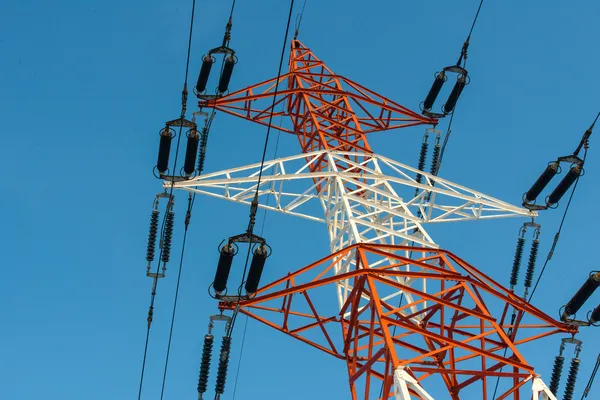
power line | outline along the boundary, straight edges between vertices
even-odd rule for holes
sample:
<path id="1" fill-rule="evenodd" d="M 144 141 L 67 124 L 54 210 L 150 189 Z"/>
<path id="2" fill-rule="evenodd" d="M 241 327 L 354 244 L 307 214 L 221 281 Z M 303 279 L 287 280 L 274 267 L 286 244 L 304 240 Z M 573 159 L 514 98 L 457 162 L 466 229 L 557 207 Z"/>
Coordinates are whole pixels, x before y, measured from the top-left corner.
<path id="1" fill-rule="evenodd" d="M 160 399 L 163 399 L 167 373 L 170 352 L 175 321 L 176 310 L 182 272 L 186 242 L 192 206 L 193 206 L 191 193 L 188 198 L 188 209 L 186 215 L 185 225 L 180 258 L 176 287 L 172 312 L 170 328 L 167 349 L 165 359 L 165 363 L 162 382 Z"/>
<path id="2" fill-rule="evenodd" d="M 468 37 L 469 39 L 473 31 L 479 15 L 484 0 L 481 0 L 475 16 L 469 33 Z"/>
<path id="3" fill-rule="evenodd" d="M 175 156 L 173 163 L 173 171 L 176 171 L 178 157 L 181 140 L 183 126 L 187 105 L 187 83 L 189 72 L 190 57 L 193 31 L 195 8 L 196 0 L 192 0 L 192 6 L 187 51 L 185 72 L 182 93 L 182 103 L 178 136 L 176 145 Z M 158 283 L 158 276 L 160 269 L 160 261 L 162 257 L 163 247 L 161 246 L 160 254 L 158 260 L 154 278 L 153 287 L 149 311 L 149 318 L 145 341 L 143 358 L 140 377 L 140 381 L 138 395 L 138 400 L 140 400 L 142 391 L 149 340 L 153 309 L 155 304 L 156 290 Z M 171 179 L 169 195 L 169 203 L 172 207 L 172 195 L 174 188 L 174 179 Z M 167 215 L 166 212 L 162 222 L 161 235 L 162 239 Z"/>
<path id="4" fill-rule="evenodd" d="M 273 102 L 270 113 L 265 140 L 261 160 L 255 194 L 252 204 L 250 221 L 248 227 L 248 232 L 251 233 L 253 229 L 254 222 L 254 218 L 258 204 L 258 196 L 268 145 L 277 95 L 279 90 L 279 86 L 289 31 L 294 5 L 294 0 L 291 0 L 283 43 L 281 53 L 275 89 L 274 88 Z M 239 312 L 239 304 L 241 297 L 241 291 L 246 274 L 252 246 L 252 235 L 248 247 L 248 251 L 246 257 L 244 269 L 242 275 L 242 281 L 238 289 L 238 301 L 232 317 L 231 323 L 227 332 L 226 333 L 226 337 L 231 337 Z"/>

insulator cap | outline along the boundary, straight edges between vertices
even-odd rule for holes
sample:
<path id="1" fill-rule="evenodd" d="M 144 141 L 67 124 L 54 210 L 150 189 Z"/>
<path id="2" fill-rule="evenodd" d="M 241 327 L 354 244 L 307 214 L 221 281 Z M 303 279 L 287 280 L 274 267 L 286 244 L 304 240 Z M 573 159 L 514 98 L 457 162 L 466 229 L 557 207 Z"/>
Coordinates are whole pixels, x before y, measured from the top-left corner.
<path id="1" fill-rule="evenodd" d="M 450 94 L 446 103 L 443 108 L 444 113 L 447 114 L 451 113 L 454 109 L 459 97 L 467 83 L 467 79 L 466 75 L 460 74 Z"/>
<path id="2" fill-rule="evenodd" d="M 589 277 L 575 294 L 565 307 L 563 314 L 563 319 L 565 319 L 569 316 L 577 313 L 583 305 L 600 285 L 600 273 L 596 273 L 589 276 Z"/>
<path id="3" fill-rule="evenodd" d="M 186 152 L 184 164 L 184 171 L 187 177 L 194 173 L 195 169 L 196 157 L 198 149 L 199 137 L 198 133 L 195 129 L 189 133 L 187 140 Z"/>
<path id="4" fill-rule="evenodd" d="M 557 173 L 559 168 L 559 162 L 554 162 L 549 164 L 540 176 L 525 195 L 525 202 L 530 203 L 534 201 Z"/>
<path id="5" fill-rule="evenodd" d="M 573 165 L 569 171 L 559 184 L 550 195 L 547 200 L 547 205 L 550 207 L 557 203 L 564 195 L 571 186 L 577 179 L 581 174 L 582 168 L 578 165 Z"/>
<path id="6" fill-rule="evenodd" d="M 213 287 L 217 295 L 221 294 L 226 288 L 229 275 L 235 251 L 233 244 L 228 243 L 221 248 L 220 255 L 216 272 L 213 284 Z"/>
<path id="7" fill-rule="evenodd" d="M 197 82 L 196 87 L 196 92 L 199 94 L 205 91 L 209 77 L 210 73 L 214 61 L 213 56 L 207 55 L 203 59 L 203 61 Z"/>
<path id="8" fill-rule="evenodd" d="M 432 107 L 443 85 L 447 78 L 443 71 L 436 75 L 434 82 L 423 104 L 423 109 L 428 112 Z"/>
<path id="9" fill-rule="evenodd" d="M 160 139 L 158 157 L 156 166 L 158 171 L 162 174 L 167 171 L 168 167 L 170 151 L 172 136 L 170 129 L 168 127 L 163 129 L 160 133 Z"/>
<path id="10" fill-rule="evenodd" d="M 266 246 L 263 245 L 258 247 L 254 252 L 245 287 L 247 294 L 254 294 L 257 290 L 268 253 Z"/>
<path id="11" fill-rule="evenodd" d="M 230 81 L 235 63 L 235 59 L 233 55 L 231 55 L 225 60 L 224 64 L 222 74 L 219 81 L 218 89 L 219 93 L 223 93 L 227 91 Z"/>

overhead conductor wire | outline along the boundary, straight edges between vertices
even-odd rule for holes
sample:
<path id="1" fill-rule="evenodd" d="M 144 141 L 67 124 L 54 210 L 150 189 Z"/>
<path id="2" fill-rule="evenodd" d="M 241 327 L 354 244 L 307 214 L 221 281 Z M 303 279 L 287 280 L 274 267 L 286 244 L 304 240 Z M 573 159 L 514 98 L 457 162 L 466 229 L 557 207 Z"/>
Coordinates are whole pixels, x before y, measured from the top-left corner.
<path id="1" fill-rule="evenodd" d="M 232 398 L 232 400 L 235 400 L 239 373 L 241 367 L 242 359 L 244 348 L 249 317 L 246 315 L 244 322 L 244 328 L 242 336 L 242 342 L 240 348 L 240 356 L 238 360 L 238 365 L 236 369 L 236 373 Z M 279 142 L 281 133 L 281 130 L 278 130 L 273 159 L 277 158 Z M 263 218 L 260 237 L 263 237 L 266 219 L 268 213 L 268 209 L 264 209 Z M 270 201 L 271 195 L 269 194 L 266 201 L 266 206 L 268 206 Z M 281 113 L 280 118 L 279 126 L 283 125 L 282 124 L 283 116 Z M 285 106 L 282 103 L 282 113 Z"/>
<path id="2" fill-rule="evenodd" d="M 272 123 L 274 107 L 279 89 L 279 84 L 286 46 L 294 3 L 294 0 L 291 0 L 290 7 L 281 54 L 276 84 L 273 97 L 273 104 L 271 108 L 263 150 L 254 199 L 253 203 L 257 202 L 261 180 L 262 180 L 263 169 L 266 156 Z M 231 334 L 234 328 L 238 313 L 238 307 L 236 307 L 227 333 L 227 337 L 231 337 Z M 250 241 L 246 258 L 245 265 L 242 276 L 242 282 L 245 277 L 247 270 L 252 244 L 252 242 Z M 248 230 L 251 233 L 253 229 L 253 222 L 249 221 Z M 241 283 L 237 293 L 241 295 L 242 285 Z M 254 208 L 257 204 L 253 204 L 251 212 L 255 212 Z"/>
<path id="3" fill-rule="evenodd" d="M 189 69 L 191 46 L 195 8 L 196 1 L 192 0 L 192 10 L 190 24 L 186 62 L 185 73 L 182 94 L 182 104 L 178 136 L 176 146 L 175 157 L 173 163 L 173 171 L 176 171 L 179 149 L 181 141 L 182 131 L 187 105 L 187 84 Z M 140 381 L 138 395 L 138 400 L 140 400 L 142 391 L 149 339 L 152 316 L 155 300 L 158 281 L 157 277 L 160 270 L 160 261 L 162 258 L 163 249 L 161 245 L 160 256 L 159 254 L 155 275 L 149 311 L 148 325 L 146 334 L 143 358 L 140 377 Z M 169 200 L 172 201 L 172 195 L 174 187 L 174 179 L 171 179 L 169 195 Z M 167 214 L 166 212 L 162 222 L 161 235 L 162 238 Z M 179 287 L 179 279 L 177 284 Z M 181 274 L 181 265 L 180 272 Z"/>
<path id="4" fill-rule="evenodd" d="M 240 356 L 238 360 L 238 365 L 236 370 L 236 374 L 232 398 L 234 400 L 236 396 L 239 373 L 241 366 L 247 330 L 248 322 L 248 318 L 247 314 L 244 323 L 244 328 L 242 337 L 242 341 L 240 349 Z M 296 18 L 296 22 L 294 39 L 297 38 L 302 21 L 307 1 L 308 0 L 304 0 L 301 12 Z M 279 142 L 281 134 L 281 130 L 278 130 L 274 152 L 273 158 L 276 159 L 277 158 Z M 263 215 L 263 219 L 261 228 L 261 232 L 260 236 L 263 236 L 268 211 L 269 210 L 265 209 Z M 283 103 L 281 107 L 281 112 L 279 122 L 279 126 L 283 125 L 282 124 L 283 118 L 283 114 L 285 106 Z M 270 200 L 271 196 L 269 195 L 267 197 L 266 204 L 268 207 Z"/>
<path id="5" fill-rule="evenodd" d="M 187 234 L 192 211 L 196 196 L 196 192 L 188 196 L 188 207 L 186 215 L 183 240 L 182 245 L 178 275 L 173 306 L 170 329 L 164 367 L 160 399 L 163 400 L 167 373 L 169 357 L 175 320 L 180 282 L 183 264 Z M 187 81 L 187 68 L 189 67 L 190 53 L 192 37 L 192 31 L 194 20 L 195 0 L 193 0 L 188 49 L 186 71 L 186 83 Z M 215 106 L 213 104 L 211 116 L 207 117 L 206 132 L 206 136 L 209 133 L 216 110 Z M 228 22 L 231 22 L 236 3 L 236 0 L 233 0 Z M 223 71 L 225 54 L 221 66 L 221 75 Z M 227 48 L 229 45 L 230 37 L 228 38 L 226 44 Z M 199 175 L 203 172 L 199 169 L 198 173 Z"/>
<path id="6" fill-rule="evenodd" d="M 289 31 L 294 5 L 294 0 L 291 0 L 284 38 L 281 53 L 276 84 L 273 96 L 273 103 L 271 107 L 265 140 L 262 155 L 254 198 L 252 203 L 250 220 L 247 231 L 249 234 L 252 234 L 254 225 L 254 218 L 258 202 L 259 191 L 268 145 L 277 95 L 279 90 L 280 79 Z M 250 235 L 250 240 L 246 257 L 244 269 L 242 275 L 242 282 L 238 289 L 238 300 L 234 311 L 232 317 L 231 323 L 226 333 L 225 337 L 230 338 L 234 329 L 239 311 L 239 305 L 241 298 L 241 293 L 243 284 L 246 274 L 252 246 L 252 236 Z M 219 395 L 215 393 L 215 400 L 219 400 Z"/>

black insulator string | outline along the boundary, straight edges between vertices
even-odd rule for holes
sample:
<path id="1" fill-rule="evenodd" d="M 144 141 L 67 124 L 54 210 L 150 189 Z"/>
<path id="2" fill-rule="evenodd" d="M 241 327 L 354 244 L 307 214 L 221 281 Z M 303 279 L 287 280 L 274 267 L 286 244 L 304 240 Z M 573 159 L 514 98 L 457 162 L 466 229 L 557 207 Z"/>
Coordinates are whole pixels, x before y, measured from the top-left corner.
<path id="1" fill-rule="evenodd" d="M 580 178 L 580 176 L 578 176 L 573 186 L 569 199 L 562 217 L 561 222 L 557 231 L 555 235 L 553 243 L 549 251 L 534 287 L 527 301 L 530 303 L 541 280 L 546 268 L 548 263 L 553 255 L 561 233 L 565 220 L 575 192 Z M 582 167 L 585 163 L 585 161 L 587 154 L 587 147 L 584 150 L 584 155 L 582 161 Z"/>
<path id="2" fill-rule="evenodd" d="M 178 157 L 181 140 L 183 126 L 187 105 L 187 84 L 189 69 L 194 20 L 195 8 L 196 0 L 192 0 L 192 4 L 186 61 L 185 73 L 182 94 L 182 105 L 180 118 L 179 131 L 176 146 L 176 152 L 173 164 L 173 171 L 176 171 Z M 149 318 L 147 330 L 145 341 L 144 352 L 141 370 L 138 396 L 138 400 L 140 400 L 142 391 L 149 339 L 151 322 Z M 153 290 L 151 296 L 151 301 L 149 310 L 149 317 L 151 317 L 154 306 L 158 281 L 157 277 L 160 270 L 160 261 L 162 258 L 163 249 L 162 246 L 159 256 L 153 284 Z M 169 194 L 169 204 L 172 204 L 172 196 L 174 188 L 174 181 L 172 178 Z M 162 222 L 161 235 L 162 238 L 167 216 L 166 212 Z"/>

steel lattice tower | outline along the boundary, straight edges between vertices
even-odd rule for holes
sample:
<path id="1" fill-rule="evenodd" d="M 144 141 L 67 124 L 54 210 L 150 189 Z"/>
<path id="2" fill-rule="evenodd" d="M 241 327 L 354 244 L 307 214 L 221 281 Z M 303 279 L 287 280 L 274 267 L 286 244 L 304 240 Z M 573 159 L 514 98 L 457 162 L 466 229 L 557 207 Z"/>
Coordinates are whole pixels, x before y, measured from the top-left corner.
<path id="1" fill-rule="evenodd" d="M 460 399 L 467 387 L 480 387 L 481 399 L 489 399 L 490 378 L 499 377 L 510 382 L 510 388 L 499 393 L 497 399 L 520 398 L 520 387 L 533 381 L 533 397 L 555 399 L 519 350 L 520 345 L 557 333 L 574 333 L 576 328 L 557 322 L 452 253 L 440 249 L 422 226 L 431 223 L 511 217 L 535 217 L 535 213 L 512 205 L 373 153 L 366 138 L 368 133 L 411 126 L 436 123 L 332 71 L 299 41 L 293 40 L 288 73 L 280 77 L 277 97 L 273 107 L 277 77 L 217 99 L 200 101 L 200 107 L 210 107 L 267 126 L 271 114 L 290 118 L 292 127 L 276 126 L 280 130 L 297 136 L 303 154 L 264 162 L 258 192 L 260 198 L 273 197 L 274 205 L 261 200 L 260 207 L 325 223 L 329 233 L 331 255 L 261 288 L 254 297 L 239 304 L 241 312 L 346 362 L 352 399 L 379 399 L 379 389 L 383 384 L 382 399 L 432 399 L 425 389 L 427 377 L 440 376 L 452 400 Z M 174 184 L 176 188 L 247 204 L 255 197 L 261 163 L 208 174 Z M 337 293 L 338 304 L 327 303 L 317 292 L 332 285 Z M 235 302 L 222 301 L 219 306 L 223 310 L 235 308 Z M 420 184 L 413 177 L 420 172 L 425 180 Z M 513 323 L 509 315 L 514 308 L 517 318 Z"/>

